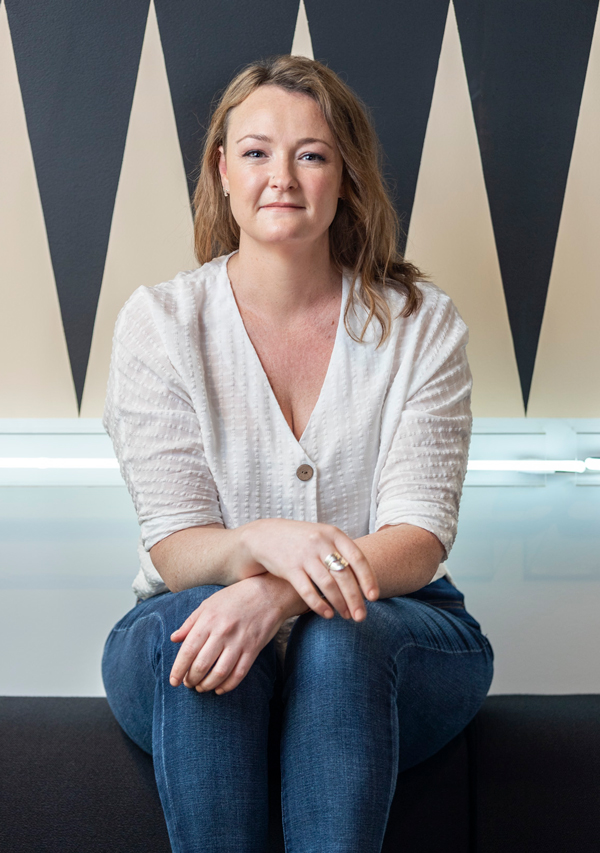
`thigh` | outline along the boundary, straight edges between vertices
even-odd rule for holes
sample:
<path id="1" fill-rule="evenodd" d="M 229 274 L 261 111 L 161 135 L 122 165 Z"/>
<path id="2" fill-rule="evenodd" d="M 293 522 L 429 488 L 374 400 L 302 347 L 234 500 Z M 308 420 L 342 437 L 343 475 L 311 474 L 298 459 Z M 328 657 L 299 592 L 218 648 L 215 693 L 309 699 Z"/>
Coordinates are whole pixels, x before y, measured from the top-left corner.
<path id="1" fill-rule="evenodd" d="M 433 755 L 466 727 L 479 710 L 488 692 L 493 676 L 493 652 L 487 639 L 466 612 L 462 617 L 447 609 L 416 600 L 404 600 L 398 607 L 396 618 L 407 621 L 411 634 L 401 639 L 395 649 L 395 664 L 398 688 L 397 697 L 399 741 L 399 771 L 407 769 Z"/>
<path id="2" fill-rule="evenodd" d="M 390 739 L 397 756 L 399 770 L 406 769 L 435 753 L 464 728 L 477 712 L 487 694 L 493 673 L 493 654 L 489 643 L 476 622 L 460 604 L 458 591 L 441 596 L 439 586 L 422 596 L 402 596 L 366 603 L 368 617 L 361 623 L 343 620 L 338 613 L 330 622 L 310 613 L 300 617 L 294 626 L 288 645 L 284 676 L 283 697 L 286 704 L 310 707 L 315 711 L 323 704 L 323 725 L 337 727 L 342 716 L 350 737 L 362 737 L 370 719 L 380 720 L 395 708 Z M 426 598 L 437 596 L 439 607 Z M 357 726 L 352 733 L 353 708 Z"/>
<path id="3" fill-rule="evenodd" d="M 121 618 L 109 634 L 105 644 L 102 661 L 102 675 L 108 702 L 118 722 L 128 735 L 145 751 L 152 753 L 152 726 L 157 678 L 167 677 L 180 645 L 170 642 L 170 636 L 203 601 L 223 587 L 218 585 L 205 585 L 176 593 L 166 592 L 140 602 Z"/>

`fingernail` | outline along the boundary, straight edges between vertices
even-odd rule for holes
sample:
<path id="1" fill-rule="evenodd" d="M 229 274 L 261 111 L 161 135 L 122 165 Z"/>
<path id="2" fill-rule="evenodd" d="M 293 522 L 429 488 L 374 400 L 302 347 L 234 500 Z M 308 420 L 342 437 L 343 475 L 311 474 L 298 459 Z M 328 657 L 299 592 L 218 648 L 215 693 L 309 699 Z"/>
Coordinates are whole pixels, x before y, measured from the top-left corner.
<path id="1" fill-rule="evenodd" d="M 221 695 L 224 691 L 220 689 L 216 689 L 215 692 L 217 695 Z"/>
<path id="2" fill-rule="evenodd" d="M 176 678 L 175 677 L 171 677 L 170 680 L 170 684 L 173 686 L 177 686 L 178 684 L 178 682 Z"/>
<path id="3" fill-rule="evenodd" d="M 376 590 L 372 589 L 371 589 L 368 594 L 368 598 L 371 600 L 375 600 L 377 598 L 377 594 Z"/>
<path id="4" fill-rule="evenodd" d="M 361 620 L 365 617 L 366 613 L 365 612 L 362 608 L 358 608 L 355 612 L 353 617 L 357 620 Z"/>
<path id="5" fill-rule="evenodd" d="M 334 614 L 333 615 L 333 611 L 329 610 L 329 609 L 325 611 L 325 617 L 328 618 L 332 618 Z"/>

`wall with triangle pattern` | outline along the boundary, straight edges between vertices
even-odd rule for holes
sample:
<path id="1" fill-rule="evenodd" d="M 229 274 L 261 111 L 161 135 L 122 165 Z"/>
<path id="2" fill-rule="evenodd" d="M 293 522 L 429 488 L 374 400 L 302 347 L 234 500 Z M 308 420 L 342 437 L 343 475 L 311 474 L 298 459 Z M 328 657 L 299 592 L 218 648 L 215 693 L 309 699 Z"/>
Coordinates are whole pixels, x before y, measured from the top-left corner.
<path id="1" fill-rule="evenodd" d="M 451 295 L 471 330 L 469 354 L 474 376 L 473 413 L 481 417 L 600 417 L 598 386 L 600 294 L 600 33 L 597 0 L 400 0 L 367 4 L 356 0 L 265 0 L 258 5 L 247 0 L 178 0 L 105 0 L 102 4 L 33 0 L 0 0 L 0 418 L 101 416 L 114 324 L 120 306 L 139 285 L 154 285 L 194 266 L 190 199 L 203 134 L 214 96 L 244 64 L 267 55 L 291 52 L 326 61 L 367 102 L 386 154 L 386 174 L 404 228 L 405 253 Z"/>

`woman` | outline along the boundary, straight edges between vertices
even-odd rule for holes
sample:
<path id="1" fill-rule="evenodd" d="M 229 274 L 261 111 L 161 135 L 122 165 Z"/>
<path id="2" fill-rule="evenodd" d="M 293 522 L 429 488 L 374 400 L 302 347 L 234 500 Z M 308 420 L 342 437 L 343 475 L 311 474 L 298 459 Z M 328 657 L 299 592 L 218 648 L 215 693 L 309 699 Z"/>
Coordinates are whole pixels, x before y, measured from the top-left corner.
<path id="1" fill-rule="evenodd" d="M 231 82 L 211 118 L 195 200 L 195 247 L 200 266 L 156 287 L 139 287 L 117 320 L 104 420 L 139 515 L 141 568 L 133 587 L 139 602 L 110 632 L 102 664 L 108 700 L 122 728 L 152 757 L 173 851 L 265 851 L 267 842 L 267 737 L 271 696 L 280 694 L 283 710 L 281 749 L 283 820 L 286 850 L 301 853 L 380 851 L 397 774 L 437 751 L 464 728 L 480 707 L 492 677 L 492 651 L 443 566 L 453 542 L 470 435 L 470 375 L 465 354 L 467 329 L 447 296 L 419 276 L 397 251 L 397 222 L 380 175 L 376 136 L 357 97 L 325 65 L 303 58 L 284 56 L 248 67 Z"/>

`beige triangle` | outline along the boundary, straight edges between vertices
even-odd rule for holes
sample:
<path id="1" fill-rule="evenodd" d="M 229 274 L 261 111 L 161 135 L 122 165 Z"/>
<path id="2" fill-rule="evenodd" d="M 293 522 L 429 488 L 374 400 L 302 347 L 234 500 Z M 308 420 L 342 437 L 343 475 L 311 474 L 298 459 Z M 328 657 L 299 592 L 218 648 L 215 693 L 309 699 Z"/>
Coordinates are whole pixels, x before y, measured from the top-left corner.
<path id="1" fill-rule="evenodd" d="M 141 285 L 151 286 L 173 278 L 181 270 L 193 269 L 198 266 L 193 250 L 193 224 L 184 169 L 154 6 L 151 1 L 111 228 L 104 274 L 97 312 L 81 411 L 82 417 L 100 417 L 103 411 L 114 327 L 118 312 L 133 291 Z"/>
<path id="2" fill-rule="evenodd" d="M 600 418 L 600 115 L 600 15 L 596 22 L 573 149 L 534 372 L 527 415 L 534 417 Z"/>
<path id="3" fill-rule="evenodd" d="M 6 12 L 6 5 L 0 5 L 0 167 L 0 288 L 2 307 L 0 313 L 0 418 L 37 417 L 77 417 L 77 402 L 70 366 L 51 261 L 45 226 Z"/>
<path id="4" fill-rule="evenodd" d="M 310 59 L 314 59 L 314 55 L 304 0 L 300 0 L 292 48 L 291 55 L 302 56 L 306 57 Z"/>
<path id="5" fill-rule="evenodd" d="M 407 243 L 407 256 L 432 277 L 433 282 L 450 295 L 470 330 L 470 342 L 467 350 L 474 381 L 472 402 L 474 415 L 482 417 L 523 417 L 524 411 L 516 362 L 504 295 L 476 132 L 453 3 L 449 8 L 424 145 Z"/>

